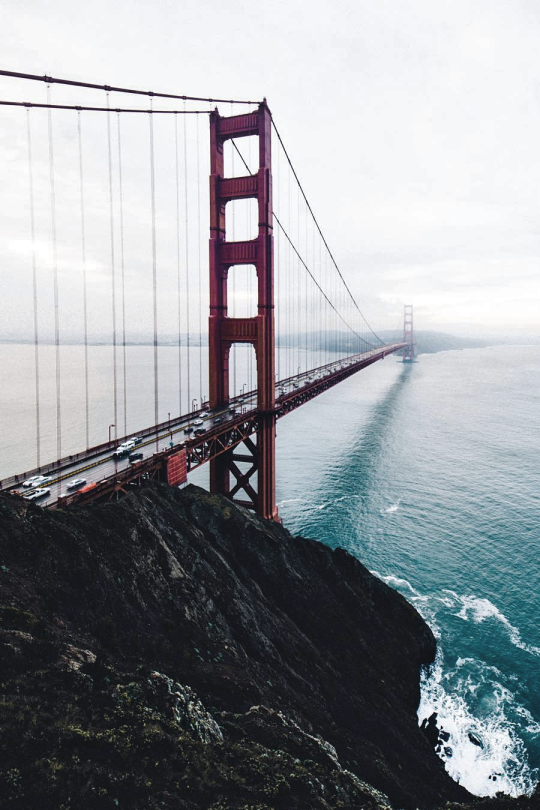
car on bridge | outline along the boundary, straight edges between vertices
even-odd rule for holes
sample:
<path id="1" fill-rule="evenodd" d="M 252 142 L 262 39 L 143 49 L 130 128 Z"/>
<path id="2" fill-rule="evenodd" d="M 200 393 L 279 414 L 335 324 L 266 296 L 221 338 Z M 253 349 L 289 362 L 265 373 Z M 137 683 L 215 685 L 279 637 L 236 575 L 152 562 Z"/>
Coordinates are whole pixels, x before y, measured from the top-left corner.
<path id="1" fill-rule="evenodd" d="M 128 459 L 131 462 L 142 459 L 144 458 L 144 454 L 141 452 L 133 452 L 129 454 Z"/>
<path id="2" fill-rule="evenodd" d="M 33 476 L 23 483 L 23 487 L 27 488 L 32 487 L 36 487 L 48 482 L 51 480 L 51 476 L 36 475 L 38 476 Z"/>
<path id="3" fill-rule="evenodd" d="M 113 456 L 117 458 L 123 457 L 129 453 L 135 446 L 135 442 L 132 440 L 125 442 L 118 446 L 118 448 L 113 452 Z"/>
<path id="4" fill-rule="evenodd" d="M 202 435 L 202 434 L 206 433 L 206 428 L 197 428 L 195 431 L 195 435 L 198 436 Z"/>
<path id="5" fill-rule="evenodd" d="M 70 490 L 78 489 L 79 488 L 86 484 L 87 479 L 83 478 L 77 478 L 67 484 L 67 489 Z"/>
<path id="6" fill-rule="evenodd" d="M 203 423 L 203 419 L 201 418 L 197 418 L 199 419 L 195 419 L 193 423 L 195 425 L 202 425 Z"/>
<path id="7" fill-rule="evenodd" d="M 143 438 L 138 436 L 134 436 L 136 437 L 132 437 L 131 441 L 136 445 L 141 444 L 143 440 Z"/>
<path id="8" fill-rule="evenodd" d="M 36 488 L 22 497 L 27 500 L 31 501 L 50 496 L 50 488 Z"/>

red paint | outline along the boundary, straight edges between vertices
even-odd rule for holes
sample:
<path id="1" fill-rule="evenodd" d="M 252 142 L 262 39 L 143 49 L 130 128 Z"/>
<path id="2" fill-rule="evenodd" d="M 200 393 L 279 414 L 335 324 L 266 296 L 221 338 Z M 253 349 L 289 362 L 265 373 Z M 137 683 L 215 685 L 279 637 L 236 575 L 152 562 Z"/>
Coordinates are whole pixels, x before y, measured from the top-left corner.
<path id="1" fill-rule="evenodd" d="M 168 457 L 166 461 L 166 471 L 168 484 L 172 486 L 179 486 L 187 481 L 187 466 L 186 451 L 182 450 Z"/>
<path id="2" fill-rule="evenodd" d="M 224 118 L 214 111 L 210 118 L 211 164 L 210 189 L 210 313 L 209 324 L 210 408 L 226 407 L 229 397 L 229 356 L 232 343 L 249 343 L 254 346 L 257 363 L 257 381 L 259 426 L 256 445 L 252 442 L 246 447 L 252 465 L 248 473 L 240 473 L 233 451 L 223 453 L 211 461 L 210 479 L 211 491 L 227 495 L 234 499 L 238 492 L 242 496 L 238 501 L 255 509 L 263 518 L 278 519 L 275 501 L 275 358 L 271 154 L 271 113 L 264 102 L 256 112 Z M 258 315 L 254 318 L 232 318 L 227 315 L 227 284 L 229 268 L 238 264 L 255 265 L 258 283 Z M 234 178 L 224 178 L 223 146 L 226 139 L 257 135 L 259 140 L 259 168 L 256 175 Z M 257 199 L 259 225 L 257 238 L 251 241 L 229 242 L 225 240 L 226 203 L 233 199 Z M 231 487 L 231 476 L 236 480 Z"/>

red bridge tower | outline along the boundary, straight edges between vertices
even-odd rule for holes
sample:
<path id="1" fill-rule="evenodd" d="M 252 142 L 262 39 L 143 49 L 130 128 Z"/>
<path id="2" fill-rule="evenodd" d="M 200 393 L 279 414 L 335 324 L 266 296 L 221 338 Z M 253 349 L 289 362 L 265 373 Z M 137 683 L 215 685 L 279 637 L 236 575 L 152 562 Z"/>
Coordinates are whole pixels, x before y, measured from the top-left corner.
<path id="1" fill-rule="evenodd" d="M 403 362 L 414 362 L 414 345 L 413 322 L 413 305 L 404 305 L 404 325 L 403 342 L 408 345 L 403 350 Z"/>
<path id="2" fill-rule="evenodd" d="M 248 343 L 254 346 L 257 364 L 257 397 L 258 425 L 256 440 L 246 439 L 240 453 L 236 447 L 225 451 L 210 462 L 210 487 L 212 492 L 223 494 L 269 519 L 278 519 L 275 499 L 275 357 L 271 155 L 271 114 L 264 101 L 256 112 L 222 118 L 216 110 L 210 117 L 211 174 L 210 179 L 210 308 L 209 329 L 210 409 L 226 407 L 229 402 L 229 356 L 233 343 Z M 254 265 L 257 276 L 258 300 L 257 316 L 252 318 L 232 318 L 227 315 L 227 285 L 229 268 L 241 264 Z M 259 168 L 256 174 L 240 177 L 224 178 L 224 144 L 226 139 L 258 135 L 259 147 Z M 225 238 L 226 204 L 231 201 L 251 198 L 258 199 L 258 235 L 253 241 L 231 242 Z M 237 463 L 250 466 L 243 472 Z"/>

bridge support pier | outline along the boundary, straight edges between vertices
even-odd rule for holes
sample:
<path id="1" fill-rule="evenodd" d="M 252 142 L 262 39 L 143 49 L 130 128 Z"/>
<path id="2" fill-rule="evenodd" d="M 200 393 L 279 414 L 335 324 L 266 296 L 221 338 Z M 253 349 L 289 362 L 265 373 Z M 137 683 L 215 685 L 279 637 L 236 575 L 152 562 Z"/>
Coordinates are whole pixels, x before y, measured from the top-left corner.
<path id="1" fill-rule="evenodd" d="M 254 346 L 257 364 L 257 409 L 259 413 L 256 445 L 251 440 L 244 442 L 244 452 L 226 451 L 210 462 L 210 486 L 212 492 L 224 494 L 268 519 L 278 519 L 275 501 L 275 356 L 271 156 L 271 114 L 264 101 L 255 112 L 223 118 L 215 110 L 210 117 L 211 174 L 210 179 L 210 308 L 209 327 L 210 409 L 227 408 L 229 401 L 229 354 L 233 343 L 248 343 Z M 227 284 L 230 267 L 241 265 L 254 265 L 257 276 L 257 316 L 253 318 L 233 318 L 228 316 L 227 299 Z M 259 144 L 259 167 L 256 174 L 229 178 L 224 177 L 224 144 L 227 140 L 257 135 Z M 226 241 L 226 204 L 234 200 L 256 198 L 258 206 L 258 235 L 254 240 L 239 242 Z M 250 464 L 248 471 L 241 471 L 238 462 Z"/>

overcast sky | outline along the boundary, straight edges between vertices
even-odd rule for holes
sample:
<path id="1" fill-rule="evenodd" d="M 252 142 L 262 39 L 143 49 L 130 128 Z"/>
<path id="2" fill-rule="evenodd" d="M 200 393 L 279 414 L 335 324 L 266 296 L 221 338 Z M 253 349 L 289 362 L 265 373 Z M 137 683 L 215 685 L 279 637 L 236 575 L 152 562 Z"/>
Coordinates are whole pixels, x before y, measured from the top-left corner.
<path id="1" fill-rule="evenodd" d="M 70 0 L 4 0 L 0 7 L 2 69 L 193 95 L 258 99 L 266 97 L 325 235 L 354 293 L 376 328 L 395 327 L 400 322 L 404 303 L 414 303 L 417 327 L 464 333 L 506 331 L 540 333 L 540 157 L 540 5 L 537 0 L 337 0 L 333 2 L 197 0 L 81 3 Z"/>

